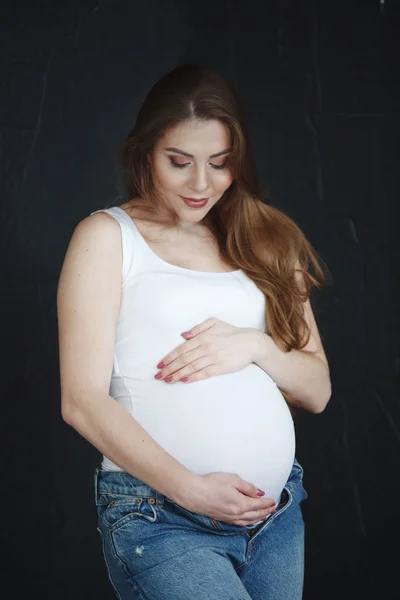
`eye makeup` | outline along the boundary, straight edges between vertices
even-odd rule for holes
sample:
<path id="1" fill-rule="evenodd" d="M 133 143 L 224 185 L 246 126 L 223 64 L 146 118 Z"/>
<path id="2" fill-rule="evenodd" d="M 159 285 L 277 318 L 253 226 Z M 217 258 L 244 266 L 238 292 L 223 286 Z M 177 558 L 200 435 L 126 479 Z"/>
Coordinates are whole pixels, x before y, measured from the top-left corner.
<path id="1" fill-rule="evenodd" d="M 185 167 L 191 163 L 178 163 L 171 158 L 169 158 L 170 162 L 170 163 L 173 167 L 181 169 Z M 217 165 L 210 163 L 210 166 L 215 169 L 217 170 L 221 170 L 225 168 L 226 168 L 227 164 L 227 161 L 221 165 Z"/>

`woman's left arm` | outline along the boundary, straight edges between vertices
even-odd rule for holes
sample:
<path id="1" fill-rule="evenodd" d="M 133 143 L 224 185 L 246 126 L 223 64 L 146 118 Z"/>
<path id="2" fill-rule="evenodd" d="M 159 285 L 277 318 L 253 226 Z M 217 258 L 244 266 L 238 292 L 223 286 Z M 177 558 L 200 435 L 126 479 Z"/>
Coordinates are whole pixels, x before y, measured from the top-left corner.
<path id="1" fill-rule="evenodd" d="M 287 393 L 293 398 L 295 405 L 313 413 L 321 413 L 325 408 L 331 396 L 331 385 L 328 361 L 324 351 L 318 329 L 309 300 L 304 303 L 304 316 L 310 328 L 311 335 L 309 340 L 302 350 L 292 350 L 288 352 L 282 351 L 274 341 L 271 336 L 259 330 L 254 330 L 256 342 L 256 349 L 253 361 L 270 375 L 282 391 Z"/>

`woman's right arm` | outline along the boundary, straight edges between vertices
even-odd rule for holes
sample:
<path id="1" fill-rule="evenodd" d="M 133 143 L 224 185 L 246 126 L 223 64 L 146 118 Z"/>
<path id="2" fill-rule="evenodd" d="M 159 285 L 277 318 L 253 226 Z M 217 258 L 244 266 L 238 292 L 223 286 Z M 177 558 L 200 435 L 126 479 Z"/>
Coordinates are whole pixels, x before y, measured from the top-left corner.
<path id="1" fill-rule="evenodd" d="M 114 218 L 104 213 L 98 213 L 84 219 L 78 224 L 71 238 L 60 276 L 57 295 L 61 394 L 61 409 L 63 420 L 72 427 L 99 451 L 124 470 L 178 503 L 182 503 L 185 491 L 197 485 L 199 478 L 162 448 L 130 414 L 109 395 L 109 390 L 113 361 L 116 327 L 121 297 L 122 257 L 120 226 Z"/>

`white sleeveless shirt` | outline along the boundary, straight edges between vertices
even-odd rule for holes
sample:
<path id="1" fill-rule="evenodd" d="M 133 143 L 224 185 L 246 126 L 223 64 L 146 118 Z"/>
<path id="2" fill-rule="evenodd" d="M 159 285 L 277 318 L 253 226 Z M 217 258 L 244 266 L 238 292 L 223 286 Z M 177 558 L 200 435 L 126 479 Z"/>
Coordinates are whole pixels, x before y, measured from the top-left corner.
<path id="1" fill-rule="evenodd" d="M 119 206 L 94 212 L 107 212 L 118 221 L 121 229 L 123 258 L 122 271 L 122 294 L 116 333 L 113 368 L 109 394 L 139 422 L 153 439 L 176 459 L 197 475 L 218 471 L 235 473 L 254 484 L 277 502 L 291 471 L 295 454 L 295 431 L 291 413 L 276 384 L 266 372 L 253 362 L 236 373 L 215 376 L 195 382 L 169 384 L 154 378 L 160 359 L 186 340 L 180 334 L 213 316 L 237 327 L 255 328 L 265 332 L 265 295 L 242 270 L 230 272 L 203 272 L 172 265 L 155 254 L 140 233 L 133 220 Z M 104 455 L 101 468 L 105 470 L 122 470 Z"/>

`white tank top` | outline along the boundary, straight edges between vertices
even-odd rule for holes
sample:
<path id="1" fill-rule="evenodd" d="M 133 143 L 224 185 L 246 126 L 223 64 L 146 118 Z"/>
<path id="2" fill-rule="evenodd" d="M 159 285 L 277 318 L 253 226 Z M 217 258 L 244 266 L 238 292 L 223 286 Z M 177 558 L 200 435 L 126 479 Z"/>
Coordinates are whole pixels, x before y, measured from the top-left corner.
<path id="1" fill-rule="evenodd" d="M 123 263 L 122 268 L 122 295 L 117 325 L 110 395 L 138 421 L 155 441 L 176 459 L 197 475 L 220 471 L 236 473 L 263 490 L 277 502 L 291 471 L 295 454 L 295 431 L 291 413 L 275 382 L 262 368 L 253 363 L 235 373 L 219 375 L 195 382 L 169 384 L 155 379 L 157 365 L 166 354 L 185 341 L 180 334 L 213 316 L 238 327 L 255 328 L 265 332 L 265 296 L 252 280 L 241 270 L 230 272 L 203 272 L 172 265 L 155 254 L 140 233 L 133 220 L 119 206 L 94 212 L 107 212 L 119 222 L 122 234 Z M 101 468 L 105 470 L 122 470 L 104 455 Z"/>

